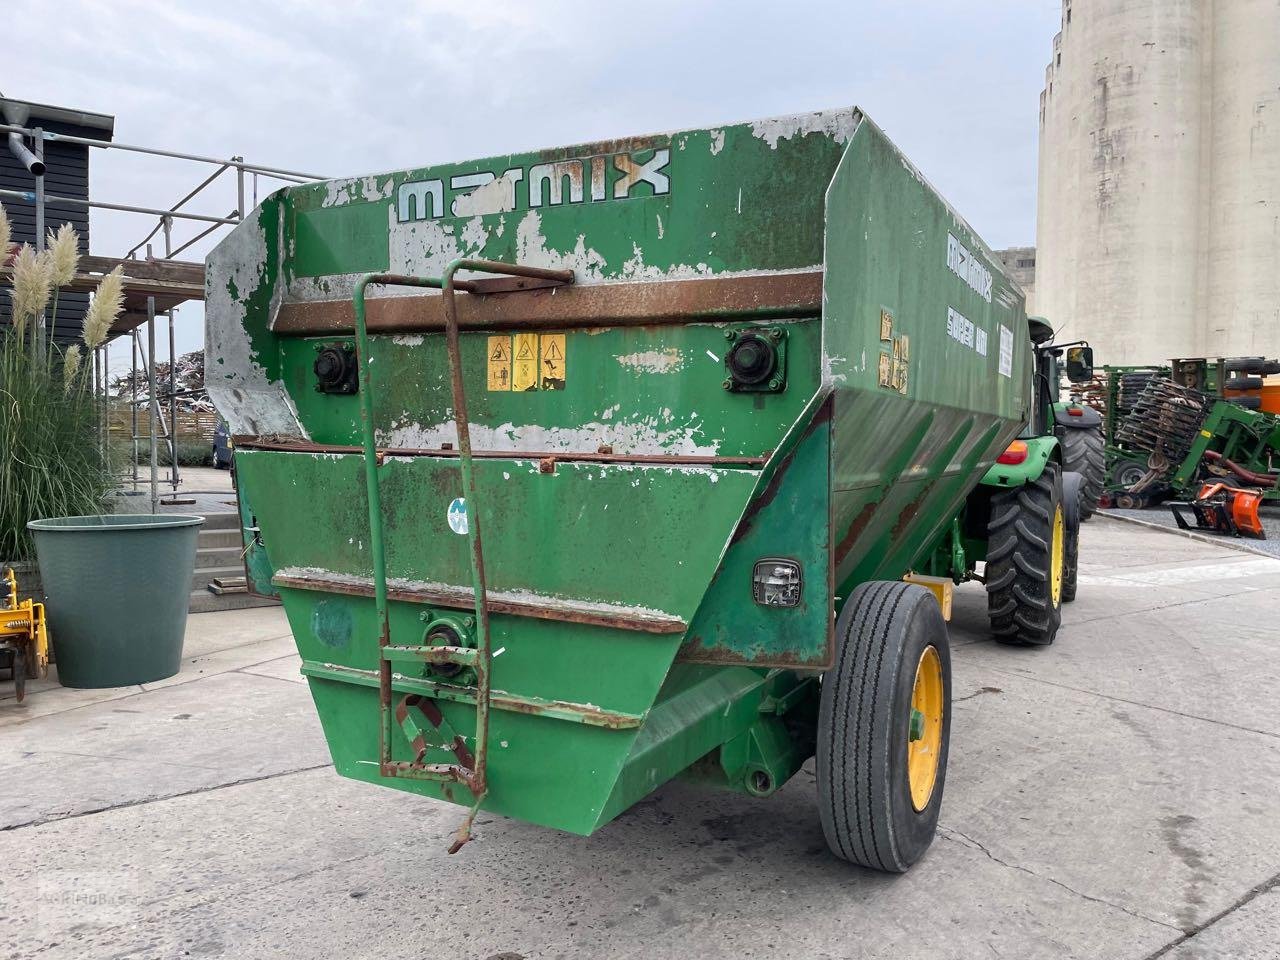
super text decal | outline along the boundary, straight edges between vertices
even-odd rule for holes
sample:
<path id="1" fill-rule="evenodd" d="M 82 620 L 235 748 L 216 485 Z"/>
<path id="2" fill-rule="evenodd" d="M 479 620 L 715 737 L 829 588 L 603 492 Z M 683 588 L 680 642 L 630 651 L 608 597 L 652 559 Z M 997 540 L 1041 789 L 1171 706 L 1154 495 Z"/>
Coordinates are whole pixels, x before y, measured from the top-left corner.
<path id="1" fill-rule="evenodd" d="M 948 307 L 947 328 L 948 335 L 954 340 L 972 349 L 978 354 L 985 357 L 988 351 L 988 335 L 985 330 L 977 326 L 971 321 L 953 308 Z"/>

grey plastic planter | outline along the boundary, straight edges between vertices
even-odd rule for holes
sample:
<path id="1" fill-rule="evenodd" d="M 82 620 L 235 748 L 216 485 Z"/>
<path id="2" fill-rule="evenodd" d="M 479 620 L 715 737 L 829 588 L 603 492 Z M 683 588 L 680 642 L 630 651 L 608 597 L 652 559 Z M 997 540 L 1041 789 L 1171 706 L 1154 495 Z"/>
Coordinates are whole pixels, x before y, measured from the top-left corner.
<path id="1" fill-rule="evenodd" d="M 100 688 L 138 684 L 170 677 L 179 670 L 199 528 L 203 516 L 124 514 L 35 520 L 28 523 L 35 542 L 59 680 L 65 687 Z"/>

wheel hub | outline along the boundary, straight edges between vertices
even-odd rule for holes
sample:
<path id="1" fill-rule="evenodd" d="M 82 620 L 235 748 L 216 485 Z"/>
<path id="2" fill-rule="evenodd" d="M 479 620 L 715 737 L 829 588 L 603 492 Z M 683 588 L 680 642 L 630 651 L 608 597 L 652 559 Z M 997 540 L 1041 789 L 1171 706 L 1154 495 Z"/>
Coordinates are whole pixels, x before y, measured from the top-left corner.
<path id="1" fill-rule="evenodd" d="M 1063 508 L 1060 503 L 1055 509 L 1053 520 L 1050 565 L 1050 581 L 1051 599 L 1053 607 L 1057 608 L 1061 602 L 1064 569 L 1065 551 L 1065 521 Z"/>
<path id="2" fill-rule="evenodd" d="M 941 750 L 943 719 L 945 709 L 941 662 L 936 648 L 928 645 L 921 655 L 917 667 L 913 689 L 908 738 L 908 778 L 913 808 L 919 813 L 928 806 L 936 782 Z"/>

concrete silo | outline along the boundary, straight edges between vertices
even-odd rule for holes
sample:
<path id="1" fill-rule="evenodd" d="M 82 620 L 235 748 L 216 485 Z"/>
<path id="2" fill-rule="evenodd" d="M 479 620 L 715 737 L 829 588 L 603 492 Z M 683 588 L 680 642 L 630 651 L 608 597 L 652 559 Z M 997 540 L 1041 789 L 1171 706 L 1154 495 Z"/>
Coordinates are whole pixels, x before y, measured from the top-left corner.
<path id="1" fill-rule="evenodd" d="M 1040 109 L 1039 203 L 1036 272 L 1037 309 L 1068 336 L 1089 338 L 1107 363 L 1145 363 L 1175 356 L 1274 354 L 1280 351 L 1280 4 L 1275 0 L 1064 0 L 1061 31 L 1055 39 Z"/>

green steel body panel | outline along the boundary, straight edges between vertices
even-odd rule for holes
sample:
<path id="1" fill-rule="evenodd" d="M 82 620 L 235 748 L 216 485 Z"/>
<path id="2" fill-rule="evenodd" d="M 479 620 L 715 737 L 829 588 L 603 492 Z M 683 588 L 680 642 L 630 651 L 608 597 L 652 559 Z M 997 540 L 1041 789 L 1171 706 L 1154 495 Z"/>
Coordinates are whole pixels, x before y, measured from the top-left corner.
<path id="1" fill-rule="evenodd" d="M 1056 436 L 1024 437 L 1028 448 L 1026 459 L 1018 464 L 994 463 L 981 478 L 981 485 L 989 487 L 1014 487 L 1021 486 L 1039 477 L 1048 463 L 1060 460 L 1060 445 Z"/>
<path id="2" fill-rule="evenodd" d="M 757 471 L 724 468 L 558 462 L 553 473 L 542 472 L 538 461 L 505 459 L 476 460 L 476 482 L 491 532 L 485 541 L 490 591 L 524 599 L 610 605 L 690 621 L 724 548 L 724 539 L 693 534 L 708 530 L 732 531 L 757 479 Z M 371 582 L 362 460 L 358 454 L 294 453 L 246 449 L 237 462 L 239 481 L 251 491 L 262 534 L 278 578 L 320 571 L 353 582 Z M 470 589 L 467 540 L 451 531 L 446 513 L 460 485 L 457 461 L 442 458 L 390 456 L 381 467 L 388 566 L 401 589 Z"/>
<path id="3" fill-rule="evenodd" d="M 777 790 L 812 752 L 818 674 L 833 662 L 833 622 L 842 598 L 866 579 L 903 577 L 949 534 L 978 480 L 1026 421 L 1031 358 L 1021 297 L 983 244 L 879 131 L 854 109 L 550 150 L 287 189 L 273 195 L 208 258 L 207 385 L 236 437 L 237 476 L 279 589 L 339 773 L 468 806 L 475 800 L 463 784 L 384 776 L 380 768 L 379 669 L 391 660 L 390 694 L 408 712 L 390 731 L 391 761 L 448 763 L 477 746 L 476 693 L 468 667 L 449 677 L 432 664 L 428 627 L 447 620 L 474 647 L 472 558 L 459 519 L 475 517 L 482 528 L 492 671 L 485 809 L 585 835 L 676 775 L 762 795 Z M 360 393 L 319 392 L 312 368 L 320 349 L 355 344 L 353 292 L 372 271 L 439 279 L 462 257 L 574 272 L 574 288 L 457 296 L 470 315 L 458 338 L 475 491 L 462 508 L 462 470 L 438 290 L 368 286 L 369 343 L 360 349 Z M 775 338 L 779 357 L 776 389 L 727 389 L 726 352 L 749 333 Z M 797 606 L 765 606 L 753 600 L 753 568 L 762 559 L 795 561 L 803 582 Z M 369 490 L 380 496 L 389 646 L 380 648 Z M 594 303 L 592 316 L 553 324 L 557 296 Z M 365 478 L 363 402 L 376 447 Z M 658 289 L 661 307 L 634 306 Z"/>
<path id="4" fill-rule="evenodd" d="M 973 232 L 878 130 L 854 138 L 828 191 L 824 288 L 824 364 L 834 393 L 832 478 L 834 558 L 838 596 L 847 596 L 858 583 L 874 579 L 897 579 L 914 566 L 962 508 L 976 481 L 1019 430 L 1026 417 L 1032 358 L 1021 294 Z M 902 335 L 908 336 L 905 390 L 880 386 L 880 356 L 890 356 Z"/>
<path id="5" fill-rule="evenodd" d="M 240 527 L 243 562 L 248 590 L 252 594 L 271 597 L 279 597 L 279 592 L 273 583 L 274 571 L 263 542 L 255 513 L 244 493 L 242 485 L 236 484 L 236 501 Z"/>
<path id="6" fill-rule="evenodd" d="M 1171 486 L 1187 497 L 1194 497 L 1201 472 L 1201 465 L 1206 452 L 1213 451 L 1247 470 L 1265 474 L 1274 470 L 1274 462 L 1280 454 L 1280 417 L 1247 409 L 1223 399 L 1214 402 L 1187 454 L 1171 480 Z M 1280 489 L 1270 487 L 1261 489 L 1262 496 L 1268 500 L 1280 498 Z"/>
<path id="7" fill-rule="evenodd" d="M 467 396 L 474 444 L 483 449 L 550 453 L 595 451 L 601 443 L 652 454 L 756 457 L 770 452 L 820 386 L 819 354 L 822 324 L 816 319 L 785 323 L 793 360 L 788 364 L 788 390 L 754 395 L 750 400 L 723 390 L 724 326 L 708 324 L 565 331 L 566 389 L 521 392 L 485 390 L 489 335 L 462 336 L 463 373 L 468 383 L 480 385 Z M 396 370 L 375 392 L 374 427 L 380 448 L 429 448 L 458 439 L 451 417 L 447 359 L 442 348 L 419 336 L 373 337 L 370 352 L 373 368 Z M 282 339 L 280 350 L 289 391 L 312 440 L 322 443 L 350 444 L 360 431 L 357 397 L 319 394 L 312 387 L 312 365 L 318 344 L 346 342 L 341 337 Z"/>
<path id="8" fill-rule="evenodd" d="M 749 662 L 758 665 L 825 668 L 829 661 L 834 612 L 830 534 L 830 402 L 826 403 L 810 418 L 805 416 L 776 453 L 771 471 L 758 484 L 747 514 L 736 526 L 730 543 L 692 622 L 680 654 L 683 660 L 703 662 Z M 772 608 L 744 601 L 743 584 L 750 584 L 753 564 L 764 557 L 779 557 L 799 562 L 805 587 L 798 607 Z"/>

